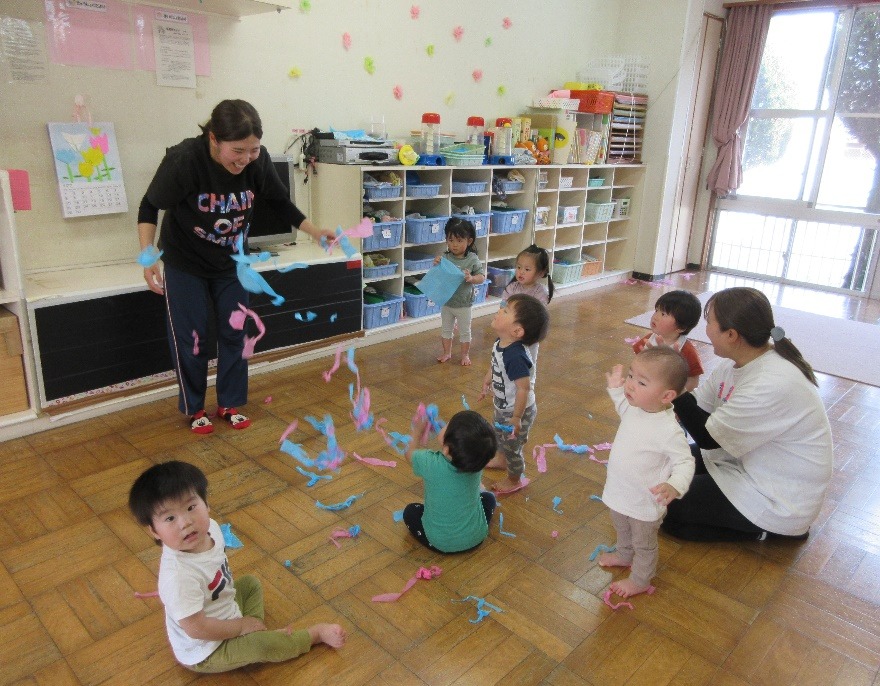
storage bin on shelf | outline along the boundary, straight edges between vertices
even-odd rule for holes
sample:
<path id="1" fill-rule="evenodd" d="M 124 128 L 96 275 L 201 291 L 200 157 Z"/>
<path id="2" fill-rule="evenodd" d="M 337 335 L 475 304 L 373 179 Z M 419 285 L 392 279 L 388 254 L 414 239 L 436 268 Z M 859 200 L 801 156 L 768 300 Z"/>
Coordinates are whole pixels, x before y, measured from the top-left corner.
<path id="1" fill-rule="evenodd" d="M 590 178 L 588 181 L 588 186 L 592 188 L 601 187 L 605 185 L 605 178 Z"/>
<path id="2" fill-rule="evenodd" d="M 585 221 L 592 222 L 601 222 L 610 220 L 616 204 L 615 202 L 593 203 L 587 202 L 585 205 Z"/>
<path id="3" fill-rule="evenodd" d="M 430 216 L 423 218 L 405 218 L 405 233 L 406 243 L 423 244 L 441 242 L 445 240 L 445 226 L 450 217 L 448 216 Z"/>
<path id="4" fill-rule="evenodd" d="M 574 177 L 572 176 L 560 176 L 559 187 L 561 189 L 570 189 L 573 187 Z"/>
<path id="5" fill-rule="evenodd" d="M 480 181 L 467 182 L 459 181 L 452 181 L 452 192 L 458 194 L 479 194 L 485 192 L 488 184 L 488 182 Z"/>
<path id="6" fill-rule="evenodd" d="M 491 222 L 491 213 L 487 212 L 488 213 L 465 214 L 452 214 L 451 217 L 462 219 L 469 221 L 474 225 L 476 236 L 481 237 L 488 235 Z"/>
<path id="7" fill-rule="evenodd" d="M 440 154 L 444 156 L 448 165 L 453 166 L 477 166 L 483 164 L 484 156 L 484 149 L 483 145 L 462 143 L 455 145 L 440 147 Z"/>
<path id="8" fill-rule="evenodd" d="M 399 220 L 386 222 L 376 222 L 373 226 L 373 236 L 362 239 L 361 252 L 385 249 L 396 247 L 400 244 L 403 231 L 403 221 Z"/>
<path id="9" fill-rule="evenodd" d="M 441 184 L 408 184 L 406 188 L 406 194 L 408 198 L 421 198 L 434 197 L 438 195 L 440 190 Z"/>
<path id="10" fill-rule="evenodd" d="M 408 251 L 404 255 L 404 268 L 408 271 L 428 271 L 433 265 L 435 256 L 431 254 Z"/>
<path id="11" fill-rule="evenodd" d="M 364 293 L 363 322 L 364 329 L 370 329 L 389 324 L 397 323 L 400 319 L 405 298 L 386 293 L 376 295 Z"/>
<path id="12" fill-rule="evenodd" d="M 494 234 L 499 234 L 514 233 L 522 231 L 526 223 L 526 219 L 529 211 L 523 209 L 493 208 L 492 213 L 490 232 Z"/>
<path id="13" fill-rule="evenodd" d="M 585 253 L 582 253 L 581 257 L 583 261 L 583 266 L 581 272 L 581 277 L 583 278 L 600 274 L 603 270 L 603 260 L 594 257 Z"/>
<path id="14" fill-rule="evenodd" d="M 404 294 L 406 313 L 409 318 L 417 318 L 435 314 L 440 312 L 441 306 L 437 304 L 427 296 L 419 291 L 416 287 L 407 285 L 404 289 Z"/>
<path id="15" fill-rule="evenodd" d="M 485 302 L 490 282 L 488 279 L 483 282 L 474 286 L 473 289 L 474 293 L 474 297 L 473 304 L 479 304 Z"/>
<path id="16" fill-rule="evenodd" d="M 603 114 L 611 114 L 614 104 L 614 92 L 610 91 L 592 90 L 571 90 L 571 97 L 579 101 L 578 111 L 586 113 Z"/>
<path id="17" fill-rule="evenodd" d="M 551 278 L 554 284 L 561 285 L 571 283 L 580 279 L 584 262 L 579 261 L 573 262 L 566 262 L 554 261 L 551 270 Z"/>
<path id="18" fill-rule="evenodd" d="M 382 184 L 364 184 L 364 195 L 367 200 L 377 200 L 394 199 L 399 198 L 401 194 L 402 186 L 398 185 Z"/>
<path id="19" fill-rule="evenodd" d="M 487 281 L 489 284 L 489 293 L 494 296 L 501 297 L 505 288 L 514 277 L 516 270 L 512 267 L 499 267 L 487 266 Z"/>
<path id="20" fill-rule="evenodd" d="M 498 181 L 498 185 L 504 193 L 508 193 L 520 191 L 523 189 L 524 185 L 523 181 L 514 181 L 502 179 Z"/>
<path id="21" fill-rule="evenodd" d="M 563 224 L 574 223 L 578 221 L 578 214 L 579 206 L 560 206 L 558 210 L 557 222 Z"/>
<path id="22" fill-rule="evenodd" d="M 363 277 L 368 279 L 394 275 L 397 271 L 398 263 L 391 263 L 381 266 L 363 267 Z"/>

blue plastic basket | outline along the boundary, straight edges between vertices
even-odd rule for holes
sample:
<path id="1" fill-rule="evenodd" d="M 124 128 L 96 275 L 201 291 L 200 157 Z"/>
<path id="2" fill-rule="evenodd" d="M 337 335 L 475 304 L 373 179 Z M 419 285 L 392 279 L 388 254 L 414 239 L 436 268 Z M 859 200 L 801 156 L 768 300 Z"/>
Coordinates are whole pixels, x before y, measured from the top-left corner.
<path id="1" fill-rule="evenodd" d="M 440 184 L 408 184 L 406 188 L 406 195 L 410 198 L 418 198 L 433 197 L 439 194 L 440 188 Z"/>
<path id="2" fill-rule="evenodd" d="M 492 211 L 491 229 L 489 230 L 494 234 L 501 234 L 521 232 L 525 226 L 529 210 L 524 210 L 496 209 Z"/>
<path id="3" fill-rule="evenodd" d="M 398 220 L 390 222 L 380 222 L 374 223 L 373 230 L 373 237 L 368 237 L 363 239 L 361 248 L 362 252 L 392 248 L 396 247 L 400 244 L 403 231 L 403 221 Z"/>
<path id="4" fill-rule="evenodd" d="M 452 181 L 452 192 L 458 194 L 477 194 L 484 193 L 489 182 L 474 182 Z"/>
<path id="5" fill-rule="evenodd" d="M 473 288 L 474 293 L 474 297 L 473 304 L 479 304 L 485 302 L 490 282 L 487 278 L 483 283 L 475 285 Z"/>
<path id="6" fill-rule="evenodd" d="M 364 193 L 367 200 L 374 200 L 395 199 L 400 197 L 402 189 L 402 186 L 386 185 L 377 186 L 369 185 L 364 185 Z"/>
<path id="7" fill-rule="evenodd" d="M 363 304 L 363 321 L 365 329 L 370 329 L 398 322 L 401 316 L 404 298 L 400 296 L 396 296 L 389 294 L 379 294 L 385 299 L 384 302 L 372 304 L 366 303 Z"/>
<path id="8" fill-rule="evenodd" d="M 415 252 L 406 252 L 404 256 L 404 266 L 406 271 L 427 271 L 433 266 L 435 255 Z"/>
<path id="9" fill-rule="evenodd" d="M 368 279 L 394 275 L 397 271 L 398 263 L 391 263 L 387 265 L 370 267 L 363 267 L 363 277 Z"/>
<path id="10" fill-rule="evenodd" d="M 516 272 L 515 268 L 497 267 L 487 266 L 487 283 L 490 283 L 489 291 L 493 296 L 500 297 L 506 287 L 513 278 Z"/>
<path id="11" fill-rule="evenodd" d="M 445 226 L 450 217 L 448 216 L 435 216 L 424 218 L 405 218 L 405 230 L 406 242 L 416 244 L 421 244 L 436 243 L 445 241 Z"/>
<path id="12" fill-rule="evenodd" d="M 525 184 L 521 181 L 500 180 L 499 183 L 501 189 L 506 193 L 521 191 Z"/>
<path id="13" fill-rule="evenodd" d="M 439 313 L 442 307 L 423 294 L 413 294 L 404 292 L 405 306 L 407 316 L 411 318 L 417 318 Z"/>
<path id="14" fill-rule="evenodd" d="M 471 222 L 474 226 L 477 237 L 482 237 L 488 235 L 491 222 L 491 212 L 468 215 L 469 214 L 453 214 L 452 217 L 466 220 Z"/>

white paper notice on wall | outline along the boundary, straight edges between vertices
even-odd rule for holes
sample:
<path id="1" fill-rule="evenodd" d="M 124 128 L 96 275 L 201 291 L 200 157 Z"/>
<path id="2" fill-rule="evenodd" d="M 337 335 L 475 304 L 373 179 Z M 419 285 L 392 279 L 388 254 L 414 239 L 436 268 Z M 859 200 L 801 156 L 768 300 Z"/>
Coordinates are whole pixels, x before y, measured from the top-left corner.
<path id="1" fill-rule="evenodd" d="M 153 25 L 157 85 L 165 86 L 196 89 L 196 83 L 194 42 L 192 28 L 189 24 L 160 21 L 155 21 Z"/>
<path id="2" fill-rule="evenodd" d="M 52 148 L 61 202 L 62 216 L 66 218 L 128 212 L 128 208 L 119 155 L 113 124 L 106 122 L 91 123 L 81 122 L 47 123 Z"/>

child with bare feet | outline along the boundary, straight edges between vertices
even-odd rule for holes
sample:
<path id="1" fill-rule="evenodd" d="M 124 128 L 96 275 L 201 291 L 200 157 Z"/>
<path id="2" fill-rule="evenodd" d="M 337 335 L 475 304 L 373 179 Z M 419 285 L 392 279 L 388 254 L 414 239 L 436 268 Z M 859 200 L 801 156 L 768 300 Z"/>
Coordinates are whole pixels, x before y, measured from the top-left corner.
<path id="1" fill-rule="evenodd" d="M 666 513 L 666 505 L 686 492 L 694 475 L 695 462 L 684 433 L 676 421 L 670 402 L 683 391 L 688 378 L 688 365 L 680 353 L 666 346 L 646 349 L 634 357 L 625 380 L 622 365 L 617 365 L 607 374 L 608 392 L 621 418 L 621 422 L 611 448 L 602 500 L 609 508 L 617 539 L 614 551 L 601 554 L 597 562 L 604 567 L 631 567 L 629 578 L 611 583 L 610 590 L 623 598 L 650 591 L 658 559 L 657 531 Z"/>
<path id="2" fill-rule="evenodd" d="M 446 303 L 441 307 L 441 341 L 442 351 L 436 361 L 443 363 L 450 360 L 456 320 L 458 324 L 462 366 L 471 366 L 469 351 L 471 340 L 471 330 L 472 308 L 474 300 L 474 286 L 483 283 L 486 277 L 474 245 L 476 234 L 473 224 L 469 221 L 457 217 L 449 220 L 445 227 L 447 250 L 435 258 L 434 263 L 438 264 L 441 259 L 446 259 L 464 272 L 464 280 Z"/>
<path id="3" fill-rule="evenodd" d="M 210 518 L 207 502 L 207 478 L 201 470 L 186 462 L 172 461 L 154 465 L 140 475 L 130 490 L 129 507 L 136 519 L 162 547 L 158 583 L 159 596 L 165 608 L 166 630 L 176 659 L 185 667 L 198 673 L 219 673 L 256 663 L 286 661 L 309 651 L 313 645 L 324 643 L 334 648 L 342 647 L 346 639 L 346 631 L 339 624 L 316 624 L 305 629 L 283 628 L 269 631 L 265 626 L 262 586 L 255 576 L 245 575 L 234 581 L 225 553 L 223 533 L 216 521 Z"/>
<path id="4" fill-rule="evenodd" d="M 529 482 L 523 478 L 525 469 L 523 448 L 528 438 L 528 433 L 537 413 L 534 389 L 535 368 L 528 346 L 543 340 L 549 327 L 549 315 L 545 306 L 533 296 L 515 293 L 502 303 L 490 325 L 499 337 L 493 345 L 490 369 L 484 379 L 480 401 L 491 391 L 494 398 L 494 418 L 499 451 L 486 467 L 507 469 L 507 478 L 490 486 L 496 493 L 503 494 L 519 490 Z"/>

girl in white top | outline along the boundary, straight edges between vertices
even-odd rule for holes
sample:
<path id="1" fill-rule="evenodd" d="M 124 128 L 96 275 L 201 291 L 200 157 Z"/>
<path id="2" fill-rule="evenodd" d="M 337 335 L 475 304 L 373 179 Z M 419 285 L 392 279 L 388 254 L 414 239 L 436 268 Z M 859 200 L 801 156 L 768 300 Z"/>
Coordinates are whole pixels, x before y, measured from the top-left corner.
<path id="1" fill-rule="evenodd" d="M 731 288 L 714 294 L 705 307 L 706 331 L 717 355 L 727 359 L 692 393 L 685 393 L 673 402 L 678 416 L 702 450 L 691 489 L 683 499 L 671 504 L 662 529 L 680 538 L 703 541 L 764 540 L 769 535 L 804 538 L 819 512 L 832 475 L 832 441 L 830 427 L 811 367 L 780 327 L 775 326 L 771 306 L 765 295 L 753 288 Z"/>

